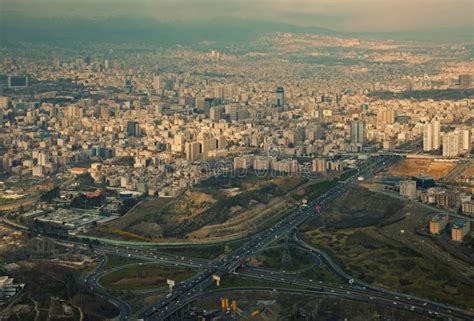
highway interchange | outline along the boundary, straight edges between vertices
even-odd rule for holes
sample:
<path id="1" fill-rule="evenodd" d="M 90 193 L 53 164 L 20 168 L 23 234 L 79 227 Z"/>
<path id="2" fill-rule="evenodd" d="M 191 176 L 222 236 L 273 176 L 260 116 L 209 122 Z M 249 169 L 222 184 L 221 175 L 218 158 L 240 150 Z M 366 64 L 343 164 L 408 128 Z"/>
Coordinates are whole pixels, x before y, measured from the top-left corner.
<path id="1" fill-rule="evenodd" d="M 222 278 L 232 273 L 237 273 L 242 277 L 267 281 L 271 284 L 275 284 L 275 288 L 261 290 L 292 292 L 296 292 L 301 294 L 322 295 L 345 298 L 350 300 L 371 302 L 382 305 L 387 305 L 444 320 L 474 320 L 474 315 L 460 309 L 440 303 L 418 298 L 369 285 L 359 280 L 354 279 L 340 268 L 328 255 L 298 239 L 295 232 L 298 227 L 313 217 L 320 214 L 320 209 L 344 192 L 359 176 L 366 176 L 381 169 L 389 162 L 393 161 L 393 157 L 379 157 L 374 160 L 364 163 L 358 172 L 343 182 L 339 182 L 336 186 L 299 209 L 270 228 L 253 236 L 239 248 L 234 251 L 215 260 L 208 260 L 161 253 L 155 250 L 146 250 L 137 248 L 121 246 L 97 245 L 93 249 L 100 254 L 110 254 L 140 259 L 146 261 L 182 267 L 195 268 L 201 271 L 189 279 L 177 284 L 171 293 L 151 306 L 140 311 L 135 314 L 138 319 L 151 320 L 168 320 L 184 307 L 206 294 L 206 289 L 212 285 L 216 276 Z M 287 275 L 273 271 L 252 268 L 244 266 L 247 260 L 268 246 L 277 239 L 290 237 L 294 243 L 312 254 L 316 260 L 322 259 L 341 277 L 352 282 L 352 286 L 342 286 L 334 285 L 315 280 L 302 279 L 291 274 Z M 87 276 L 86 282 L 92 289 L 107 298 L 121 309 L 121 321 L 127 320 L 131 316 L 130 306 L 125 301 L 111 296 L 99 285 L 98 280 L 104 272 L 100 272 L 106 259 L 102 259 L 98 267 Z M 291 290 L 286 287 L 291 286 L 301 288 Z M 285 289 L 280 289 L 276 285 L 285 285 Z"/>

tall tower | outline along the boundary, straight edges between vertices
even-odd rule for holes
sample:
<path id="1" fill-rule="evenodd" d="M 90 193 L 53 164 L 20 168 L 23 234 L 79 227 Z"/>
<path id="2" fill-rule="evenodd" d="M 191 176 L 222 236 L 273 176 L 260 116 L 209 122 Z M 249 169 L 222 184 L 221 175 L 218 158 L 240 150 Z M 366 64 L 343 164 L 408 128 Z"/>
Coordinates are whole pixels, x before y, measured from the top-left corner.
<path id="1" fill-rule="evenodd" d="M 214 90 L 215 91 L 214 93 L 214 97 L 222 99 L 224 99 L 224 86 L 221 85 L 217 85 Z"/>
<path id="2" fill-rule="evenodd" d="M 460 89 L 467 89 L 471 87 L 472 83 L 472 76 L 469 74 L 464 74 L 459 76 L 459 85 Z"/>
<path id="3" fill-rule="evenodd" d="M 470 129 L 462 129 L 460 132 L 460 149 L 464 152 L 470 153 L 472 148 L 472 137 Z"/>
<path id="4" fill-rule="evenodd" d="M 351 137 L 351 142 L 356 144 L 360 144 L 363 145 L 365 141 L 365 124 L 363 121 L 357 120 L 353 120 L 351 123 L 350 131 Z"/>
<path id="5" fill-rule="evenodd" d="M 431 151 L 433 148 L 433 140 L 432 136 L 433 130 L 433 125 L 430 123 L 428 123 L 423 125 L 423 150 L 426 151 Z"/>
<path id="6" fill-rule="evenodd" d="M 436 120 L 432 122 L 433 126 L 433 149 L 439 149 L 441 144 L 440 137 L 441 139 L 440 126 L 440 121 L 438 120 Z"/>
<path id="7" fill-rule="evenodd" d="M 127 75 L 125 79 L 124 86 L 124 93 L 129 94 L 131 94 L 133 90 L 133 84 L 132 77 L 131 75 Z"/>
<path id="8" fill-rule="evenodd" d="M 153 87 L 155 91 L 159 91 L 160 90 L 162 86 L 161 81 L 161 77 L 159 76 L 154 76 L 153 79 Z"/>
<path id="9" fill-rule="evenodd" d="M 423 125 L 423 150 L 425 151 L 429 151 L 439 149 L 441 145 L 441 141 L 440 124 L 439 120 L 435 120 L 435 121 Z"/>
<path id="10" fill-rule="evenodd" d="M 126 132 L 128 137 L 135 136 L 139 136 L 139 125 L 137 121 L 127 121 L 126 126 Z"/>
<path id="11" fill-rule="evenodd" d="M 285 103 L 284 98 L 284 88 L 282 87 L 277 87 L 276 89 L 275 96 L 276 100 L 275 103 L 277 107 L 283 107 Z"/>
<path id="12" fill-rule="evenodd" d="M 445 157 L 455 157 L 459 156 L 460 150 L 459 151 L 460 143 L 460 133 L 456 131 L 453 132 L 445 133 L 442 138 L 443 143 L 442 154 Z"/>

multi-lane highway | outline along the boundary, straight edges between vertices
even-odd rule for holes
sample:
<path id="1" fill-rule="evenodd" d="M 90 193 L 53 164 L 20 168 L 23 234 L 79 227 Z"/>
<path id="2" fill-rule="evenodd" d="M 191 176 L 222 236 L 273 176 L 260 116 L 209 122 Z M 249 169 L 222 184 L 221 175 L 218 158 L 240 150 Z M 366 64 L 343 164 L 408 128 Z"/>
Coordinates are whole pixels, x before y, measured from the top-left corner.
<path id="1" fill-rule="evenodd" d="M 357 285 L 348 286 L 342 285 L 337 285 L 315 280 L 302 279 L 293 275 L 287 276 L 277 275 L 267 272 L 262 271 L 258 273 L 250 271 L 239 271 L 240 276 L 253 279 L 267 281 L 272 284 L 278 285 L 278 284 L 294 286 L 305 290 L 323 292 L 327 295 L 337 295 L 347 299 L 370 302 L 373 303 L 387 305 L 416 312 L 423 315 L 434 316 L 447 320 L 473 320 L 474 316 L 460 309 L 423 299 L 374 287 L 369 287 Z"/>
<path id="2" fill-rule="evenodd" d="M 316 280 L 304 279 L 292 274 L 260 268 L 246 267 L 238 271 L 240 277 L 266 281 L 272 284 L 298 287 L 290 291 L 294 293 L 329 296 L 337 296 L 342 298 L 384 305 L 389 305 L 396 308 L 403 309 L 445 320 L 471 320 L 473 316 L 460 309 L 442 304 L 373 286 L 356 279 L 352 286 L 335 285 Z M 118 249 L 105 246 L 100 246 L 95 249 L 101 253 L 105 253 L 130 257 L 159 264 L 175 266 L 200 268 L 207 267 L 216 268 L 219 264 L 208 260 L 165 254 L 156 251 L 131 248 L 124 248 Z M 308 250 L 318 259 L 322 259 L 338 274 L 343 278 L 349 280 L 354 278 L 345 272 L 323 252 L 310 246 L 298 238 L 292 232 L 292 237 L 297 245 Z M 201 285 L 188 292 L 187 296 L 176 302 L 177 306 L 183 306 L 192 302 L 205 294 L 203 290 L 205 285 L 210 285 L 209 280 L 204 280 L 204 274 L 200 273 L 195 284 Z M 99 272 L 107 262 L 103 259 L 97 268 L 93 271 L 88 283 L 95 291 L 105 292 L 98 284 L 98 281 L 102 275 L 113 272 L 115 268 Z M 130 309 L 127 303 L 118 299 L 117 305 L 123 309 L 121 320 L 126 320 Z M 161 315 L 173 312 L 168 305 L 161 310 L 154 308 L 151 313 Z M 158 292 L 164 292 L 162 288 Z M 204 283 L 200 284 L 201 279 Z"/>

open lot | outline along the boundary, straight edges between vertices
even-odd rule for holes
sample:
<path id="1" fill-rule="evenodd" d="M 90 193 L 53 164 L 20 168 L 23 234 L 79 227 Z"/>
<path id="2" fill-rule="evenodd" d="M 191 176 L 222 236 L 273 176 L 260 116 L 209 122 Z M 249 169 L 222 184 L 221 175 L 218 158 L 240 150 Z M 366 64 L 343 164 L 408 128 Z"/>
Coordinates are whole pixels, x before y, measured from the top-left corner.
<path id="1" fill-rule="evenodd" d="M 436 161 L 432 159 L 407 158 L 402 160 L 389 168 L 388 171 L 389 174 L 395 176 L 413 176 L 421 174 L 426 174 L 432 176 L 436 179 L 440 179 L 447 174 L 457 165 L 451 162 L 446 162 Z"/>

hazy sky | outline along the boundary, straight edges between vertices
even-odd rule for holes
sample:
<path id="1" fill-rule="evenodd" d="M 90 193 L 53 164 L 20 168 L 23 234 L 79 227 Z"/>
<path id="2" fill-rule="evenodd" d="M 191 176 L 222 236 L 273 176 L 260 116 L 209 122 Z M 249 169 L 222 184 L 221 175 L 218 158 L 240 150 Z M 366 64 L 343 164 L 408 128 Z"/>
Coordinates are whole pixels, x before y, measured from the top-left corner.
<path id="1" fill-rule="evenodd" d="M 127 1 L 117 0 L 0 0 L 0 15 L 15 12 L 21 14 L 39 16 L 76 16 L 95 17 L 128 15 L 133 16 L 148 16 L 163 20 L 203 20 L 230 17 L 279 21 L 304 26 L 317 26 L 346 31 L 381 31 L 426 29 L 450 27 L 474 26 L 474 0 L 131 0 Z"/>

